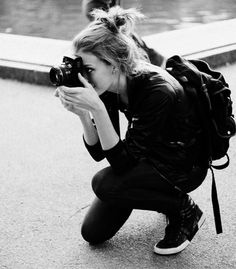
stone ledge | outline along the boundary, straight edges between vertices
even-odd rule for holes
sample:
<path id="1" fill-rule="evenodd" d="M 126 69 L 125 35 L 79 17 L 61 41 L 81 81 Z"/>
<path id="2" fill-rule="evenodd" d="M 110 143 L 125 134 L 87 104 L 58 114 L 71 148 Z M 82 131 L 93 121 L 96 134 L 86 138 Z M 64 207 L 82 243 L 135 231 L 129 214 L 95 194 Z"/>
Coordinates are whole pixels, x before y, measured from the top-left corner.
<path id="1" fill-rule="evenodd" d="M 221 48 L 213 49 L 208 51 L 184 55 L 182 56 L 188 59 L 200 59 L 205 61 L 209 63 L 209 64 L 212 68 L 216 68 L 225 65 L 230 64 L 236 62 L 236 45 L 230 45 L 232 46 L 228 46 Z"/>
<path id="2" fill-rule="evenodd" d="M 42 66 L 34 64 L 25 63 L 10 61 L 0 60 L 0 74 L 1 78 L 4 78 L 16 80 L 23 82 L 26 82 L 39 85 L 51 86 L 51 84 L 49 80 L 49 75 L 48 75 L 50 68 L 50 66 Z"/>

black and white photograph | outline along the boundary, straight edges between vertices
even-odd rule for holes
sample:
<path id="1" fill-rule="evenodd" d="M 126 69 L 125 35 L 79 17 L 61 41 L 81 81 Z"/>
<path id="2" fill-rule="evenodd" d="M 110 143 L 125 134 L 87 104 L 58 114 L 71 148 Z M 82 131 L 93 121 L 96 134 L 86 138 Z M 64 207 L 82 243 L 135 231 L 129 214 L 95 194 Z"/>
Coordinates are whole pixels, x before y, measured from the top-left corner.
<path id="1" fill-rule="evenodd" d="M 236 85 L 236 0 L 145 0 L 0 0 L 0 214 L 0 269 L 223 269 L 236 269 L 236 264 Z"/>

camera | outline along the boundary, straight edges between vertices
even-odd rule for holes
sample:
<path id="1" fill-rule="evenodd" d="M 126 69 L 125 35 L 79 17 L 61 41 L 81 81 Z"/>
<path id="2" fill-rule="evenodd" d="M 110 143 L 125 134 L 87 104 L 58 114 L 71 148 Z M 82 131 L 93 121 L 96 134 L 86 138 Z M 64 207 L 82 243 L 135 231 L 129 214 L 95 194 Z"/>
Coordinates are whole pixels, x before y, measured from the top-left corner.
<path id="1" fill-rule="evenodd" d="M 71 58 L 64 55 L 62 65 L 52 67 L 50 70 L 49 74 L 51 83 L 55 86 L 59 86 L 63 85 L 69 87 L 83 87 L 83 85 L 80 81 L 78 77 L 78 73 L 84 74 L 83 73 L 83 65 L 82 58 L 78 57 L 74 59 Z"/>

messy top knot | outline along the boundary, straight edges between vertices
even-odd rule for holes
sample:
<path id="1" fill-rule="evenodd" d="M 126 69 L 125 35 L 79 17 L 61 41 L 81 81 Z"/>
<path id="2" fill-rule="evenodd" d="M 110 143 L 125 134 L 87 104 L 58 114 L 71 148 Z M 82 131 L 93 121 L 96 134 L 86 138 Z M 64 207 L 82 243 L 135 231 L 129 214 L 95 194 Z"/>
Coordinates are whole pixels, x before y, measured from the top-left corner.
<path id="1" fill-rule="evenodd" d="M 123 26 L 126 22 L 125 17 L 116 17 L 115 19 L 115 23 L 117 27 Z"/>
<path id="2" fill-rule="evenodd" d="M 141 71 L 140 62 L 146 60 L 144 51 L 139 48 L 132 37 L 134 33 L 134 29 L 136 21 L 145 16 L 135 9 L 128 9 L 126 10 L 120 7 L 116 6 L 107 11 L 96 9 L 91 13 L 94 19 L 89 25 L 74 38 L 73 42 L 73 46 L 75 54 L 79 54 L 79 49 L 93 54 L 106 63 L 118 66 L 118 68 L 128 76 L 139 73 Z"/>
<path id="3" fill-rule="evenodd" d="M 121 31 L 125 32 L 129 32 L 134 30 L 135 22 L 136 24 L 137 19 L 141 19 L 145 16 L 136 10 L 137 9 L 132 8 L 125 10 L 118 6 L 116 6 L 112 8 L 107 12 L 105 11 L 100 9 L 96 9 L 91 12 L 91 16 L 93 17 L 95 21 L 99 21 L 103 23 L 109 30 L 115 33 L 119 33 Z"/>
<path id="4" fill-rule="evenodd" d="M 114 23 L 111 21 L 107 19 L 109 18 L 102 18 L 100 19 L 103 24 L 104 22 L 104 24 L 111 32 L 115 33 L 119 33 L 119 31 L 120 27 L 124 25 L 126 22 L 125 18 L 123 17 L 118 17 L 114 18 Z"/>

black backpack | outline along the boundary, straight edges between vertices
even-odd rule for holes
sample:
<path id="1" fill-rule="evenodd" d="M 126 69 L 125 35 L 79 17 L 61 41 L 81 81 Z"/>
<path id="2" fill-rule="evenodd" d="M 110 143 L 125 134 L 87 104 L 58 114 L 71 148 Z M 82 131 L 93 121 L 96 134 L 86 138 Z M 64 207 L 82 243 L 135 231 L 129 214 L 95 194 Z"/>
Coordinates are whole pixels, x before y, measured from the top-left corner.
<path id="1" fill-rule="evenodd" d="M 230 138 L 236 134 L 236 126 L 233 113 L 231 94 L 229 87 L 221 73 L 211 69 L 205 61 L 199 60 L 188 60 L 176 55 L 167 60 L 166 65 L 166 70 L 180 82 L 184 89 L 186 91 L 193 96 L 196 96 L 198 107 L 198 111 L 205 139 L 207 139 L 206 144 L 208 147 L 206 151 L 208 163 L 210 169 L 212 173 L 212 200 L 217 234 L 222 232 L 222 228 L 219 205 L 217 195 L 215 179 L 213 169 L 225 169 L 229 164 L 229 157 L 227 153 L 229 146 Z M 213 161 L 223 158 L 224 156 L 227 161 L 220 165 L 214 165 Z"/>

